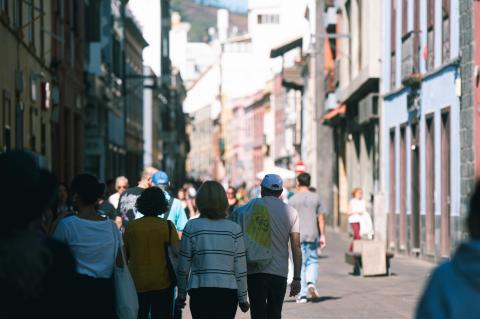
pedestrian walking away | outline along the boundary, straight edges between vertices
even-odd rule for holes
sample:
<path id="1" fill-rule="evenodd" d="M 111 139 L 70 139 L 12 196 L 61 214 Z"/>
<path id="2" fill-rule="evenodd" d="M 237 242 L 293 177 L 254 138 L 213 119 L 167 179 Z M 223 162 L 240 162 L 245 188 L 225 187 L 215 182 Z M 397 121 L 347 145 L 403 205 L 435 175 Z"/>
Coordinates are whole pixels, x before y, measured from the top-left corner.
<path id="1" fill-rule="evenodd" d="M 114 231 L 119 232 L 113 221 L 100 216 L 96 209 L 97 200 L 104 195 L 105 185 L 98 182 L 97 178 L 88 174 L 82 174 L 76 176 L 72 182 L 71 187 L 73 202 L 78 214 L 63 218 L 58 224 L 52 237 L 68 245 L 72 252 L 76 262 L 76 269 L 79 280 L 79 293 L 90 297 L 85 300 L 80 309 L 71 309 L 81 313 L 87 318 L 116 318 L 114 299 L 114 287 L 112 277 L 114 266 L 114 255 L 120 256 L 117 260 L 117 266 L 123 267 L 120 251 L 123 245 L 121 241 L 116 241 L 115 236 L 121 238 L 121 234 L 115 235 Z"/>
<path id="2" fill-rule="evenodd" d="M 183 207 L 181 201 L 175 198 L 167 192 L 167 187 L 171 184 L 168 175 L 162 171 L 157 171 L 152 177 L 152 185 L 161 189 L 169 203 L 169 208 L 167 211 L 160 215 L 160 217 L 170 220 L 174 224 L 180 238 L 181 238 L 183 230 L 188 220 L 187 216 Z M 141 217 L 141 214 L 137 215 Z"/>
<path id="3" fill-rule="evenodd" d="M 174 284 L 171 280 L 167 265 L 166 255 L 167 257 L 166 245 L 170 243 L 175 254 L 178 254 L 179 246 L 179 238 L 172 223 L 157 216 L 168 211 L 168 203 L 162 190 L 153 187 L 143 191 L 136 203 L 136 208 L 144 216 L 128 223 L 124 233 L 124 242 L 129 268 L 136 286 L 139 302 L 139 308 L 138 319 L 144 319 L 148 318 L 155 319 L 169 319 L 173 317 Z"/>
<path id="4" fill-rule="evenodd" d="M 231 218 L 239 224 L 244 233 L 248 274 L 249 299 L 251 304 L 251 319 L 281 319 L 282 308 L 287 286 L 289 247 L 290 243 L 294 267 L 294 277 L 290 287 L 290 296 L 296 296 L 300 291 L 300 276 L 302 257 L 300 242 L 299 218 L 296 210 L 283 202 L 280 198 L 283 188 L 283 182 L 280 176 L 273 174 L 267 174 L 261 182 L 261 198 L 254 198 L 245 205 L 240 207 L 233 212 Z"/>
<path id="5" fill-rule="evenodd" d="M 480 314 L 480 268 L 480 181 L 477 181 L 475 189 L 471 197 L 469 211 L 466 222 L 468 230 L 470 236 L 470 240 L 460 244 L 450 261 L 445 262 L 434 271 L 429 280 L 417 307 L 416 319 L 471 319 L 478 318 Z"/>
<path id="6" fill-rule="evenodd" d="M 228 207 L 228 203 L 225 191 L 222 185 L 213 181 L 207 181 L 200 188 L 196 197 L 196 203 L 200 213 L 200 217 L 189 221 L 184 231 L 181 246 L 178 274 L 179 278 L 178 284 L 179 292 L 176 304 L 178 308 L 185 306 L 187 290 L 190 297 L 190 308 L 193 319 L 234 319 L 238 304 L 243 312 L 248 311 L 249 307 L 247 295 L 247 274 L 244 242 L 241 228 L 235 223 L 226 219 Z"/>
<path id="7" fill-rule="evenodd" d="M 153 167 L 147 167 L 141 172 L 140 179 L 138 185 L 127 189 L 120 196 L 117 209 L 117 224 L 121 224 L 123 229 L 128 222 L 136 218 L 137 212 L 135 205 L 138 198 L 143 191 L 143 190 L 148 188 L 152 186 L 152 177 L 158 170 Z"/>
<path id="8" fill-rule="evenodd" d="M 311 176 L 307 173 L 302 173 L 297 176 L 297 193 L 290 198 L 289 203 L 292 207 L 296 209 L 299 215 L 300 225 L 300 238 L 302 253 L 301 288 L 300 294 L 297 298 L 298 303 L 306 303 L 308 295 L 313 299 L 319 298 L 319 294 L 316 286 L 318 274 L 318 260 L 317 247 L 323 249 L 326 247 L 325 226 L 325 213 L 322 206 L 319 195 L 310 191 Z"/>

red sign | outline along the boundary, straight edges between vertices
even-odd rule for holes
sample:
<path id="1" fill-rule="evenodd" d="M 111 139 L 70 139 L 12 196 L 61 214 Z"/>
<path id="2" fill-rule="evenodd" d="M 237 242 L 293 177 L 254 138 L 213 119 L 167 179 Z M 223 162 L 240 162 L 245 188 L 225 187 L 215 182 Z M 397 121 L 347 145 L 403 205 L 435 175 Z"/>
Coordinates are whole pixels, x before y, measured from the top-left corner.
<path id="1" fill-rule="evenodd" d="M 299 162 L 295 163 L 295 173 L 298 174 L 305 173 L 306 171 L 306 165 L 302 162 Z"/>

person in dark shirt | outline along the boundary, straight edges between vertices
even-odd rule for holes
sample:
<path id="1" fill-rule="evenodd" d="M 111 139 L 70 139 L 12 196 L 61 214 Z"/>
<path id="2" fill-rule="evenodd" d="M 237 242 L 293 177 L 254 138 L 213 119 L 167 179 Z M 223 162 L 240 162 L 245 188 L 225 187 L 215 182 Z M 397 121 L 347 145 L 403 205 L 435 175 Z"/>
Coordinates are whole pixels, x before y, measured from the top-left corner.
<path id="1" fill-rule="evenodd" d="M 158 170 L 153 167 L 147 167 L 142 171 L 138 185 L 133 187 L 129 188 L 122 193 L 120 197 L 119 202 L 117 209 L 117 225 L 121 220 L 122 227 L 124 228 L 128 222 L 135 219 L 137 214 L 137 210 L 135 206 L 138 197 L 142 194 L 143 190 L 148 188 L 152 186 L 152 177 Z"/>

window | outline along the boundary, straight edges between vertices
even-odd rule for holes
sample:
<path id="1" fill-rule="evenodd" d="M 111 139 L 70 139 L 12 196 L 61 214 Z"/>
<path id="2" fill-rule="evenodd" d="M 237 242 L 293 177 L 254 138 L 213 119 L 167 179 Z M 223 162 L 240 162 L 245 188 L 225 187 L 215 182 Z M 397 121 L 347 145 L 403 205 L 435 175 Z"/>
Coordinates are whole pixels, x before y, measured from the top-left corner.
<path id="1" fill-rule="evenodd" d="M 427 51 L 428 49 L 427 57 L 427 61 L 426 65 L 427 67 L 427 71 L 432 71 L 434 68 L 434 43 L 435 37 L 434 33 L 435 11 L 435 0 L 428 0 L 427 5 Z"/>
<path id="2" fill-rule="evenodd" d="M 396 47 L 396 17 L 397 19 L 396 12 L 396 0 L 391 0 L 391 20 L 390 18 L 391 24 L 390 40 L 391 55 L 390 53 L 391 61 L 391 69 L 390 86 L 391 90 L 394 90 L 396 86 L 396 53 L 395 55 Z"/>
<path id="3" fill-rule="evenodd" d="M 112 52 L 113 58 L 112 56 L 113 66 L 113 72 L 117 77 L 121 77 L 121 48 L 120 43 L 114 36 L 112 40 L 113 44 L 112 47 L 113 47 Z"/>
<path id="4" fill-rule="evenodd" d="M 0 0 L 0 18 L 3 18 L 8 24 L 9 18 L 9 4 L 10 0 Z"/>
<path id="5" fill-rule="evenodd" d="M 30 114 L 29 118 L 30 122 L 29 124 L 30 128 L 30 149 L 35 152 L 36 152 L 36 121 L 37 123 L 36 114 L 36 110 L 32 105 L 30 108 Z"/>
<path id="6" fill-rule="evenodd" d="M 450 0 L 442 0 L 442 63 L 446 63 L 449 61 L 450 57 L 450 11 L 451 7 Z"/>
<path id="7" fill-rule="evenodd" d="M 35 7 L 34 0 L 31 0 L 30 4 L 27 5 L 28 11 L 28 22 L 27 20 L 28 25 L 27 40 L 29 44 L 34 45 L 35 24 Z"/>
<path id="8" fill-rule="evenodd" d="M 40 25 L 38 29 L 39 34 L 40 46 L 39 45 L 40 51 L 40 57 L 43 61 L 45 58 L 45 43 L 44 41 L 45 39 L 43 30 L 46 29 L 44 17 L 43 11 L 44 13 L 44 0 L 40 0 Z"/>
<path id="9" fill-rule="evenodd" d="M 46 145 L 47 141 L 46 140 L 46 125 L 47 124 L 43 123 L 41 125 L 41 154 L 45 156 L 47 155 L 47 153 L 46 149 L 47 149 Z"/>
<path id="10" fill-rule="evenodd" d="M 413 45 L 413 72 L 415 73 L 420 72 L 420 52 L 421 48 L 420 43 L 420 1 L 414 1 L 414 24 Z"/>
<path id="11" fill-rule="evenodd" d="M 23 1 L 21 0 L 16 0 L 15 3 L 15 26 L 20 29 L 22 27 L 23 23 Z"/>
<path id="12" fill-rule="evenodd" d="M 408 0 L 402 0 L 402 36 L 404 36 L 409 32 L 408 27 Z"/>
<path id="13" fill-rule="evenodd" d="M 261 14 L 257 15 L 257 23 L 260 24 L 279 24 L 279 21 L 280 19 L 278 14 Z"/>
<path id="14" fill-rule="evenodd" d="M 3 151 L 7 151 L 11 149 L 11 114 L 12 116 L 11 109 L 11 101 L 10 94 L 6 91 L 4 89 L 3 94 L 3 107 L 2 111 L 3 127 L 3 134 L 4 132 L 3 141 Z"/>

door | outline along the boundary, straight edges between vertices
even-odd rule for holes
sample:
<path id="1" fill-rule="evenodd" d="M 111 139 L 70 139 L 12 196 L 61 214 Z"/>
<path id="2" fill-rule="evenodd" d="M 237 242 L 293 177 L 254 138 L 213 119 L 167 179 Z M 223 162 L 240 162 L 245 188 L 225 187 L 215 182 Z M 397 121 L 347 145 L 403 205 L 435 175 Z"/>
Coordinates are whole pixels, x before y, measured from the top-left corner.
<path id="1" fill-rule="evenodd" d="M 425 137 L 426 143 L 425 147 L 426 163 L 425 170 L 426 168 L 426 188 L 425 192 L 426 198 L 426 217 L 425 221 L 426 225 L 426 253 L 429 255 L 435 255 L 435 195 L 435 158 L 434 135 L 434 120 L 433 115 L 426 118 L 426 124 Z"/>
<path id="2" fill-rule="evenodd" d="M 396 187 L 396 163 L 395 140 L 395 129 L 391 129 L 390 134 L 389 159 L 389 205 L 388 228 L 389 247 L 395 247 L 395 238 L 397 237 L 395 233 L 396 227 L 395 213 L 396 209 L 396 196 L 397 192 Z"/>
<path id="3" fill-rule="evenodd" d="M 411 224 L 411 253 L 416 254 L 420 254 L 420 162 L 419 141 L 418 124 L 414 123 L 411 127 L 411 196 L 411 205 L 412 209 L 411 216 L 412 219 Z"/>
<path id="4" fill-rule="evenodd" d="M 399 242 L 399 246 L 400 250 L 405 251 L 407 246 L 407 219 L 406 215 L 407 203 L 407 160 L 406 155 L 407 155 L 406 132 L 406 127 L 402 126 L 400 129 L 400 176 L 399 174 L 400 182 L 400 219 Z"/>
<path id="5" fill-rule="evenodd" d="M 450 214 L 451 182 L 450 176 L 451 171 L 450 154 L 451 149 L 450 140 L 450 114 L 448 109 L 442 113 L 441 134 L 441 257 L 450 257 L 450 245 L 451 241 L 450 226 Z"/>

